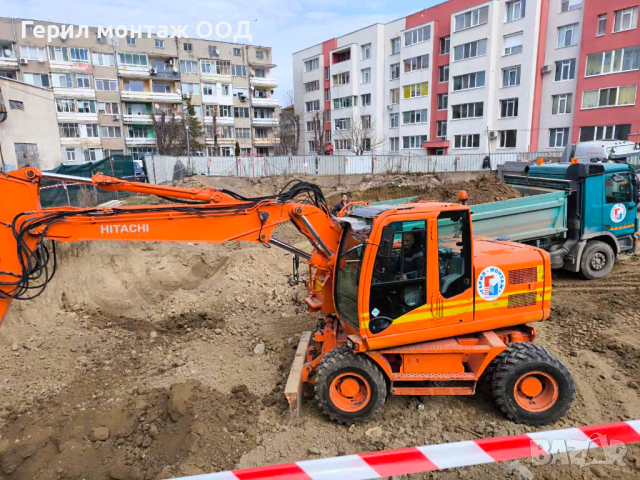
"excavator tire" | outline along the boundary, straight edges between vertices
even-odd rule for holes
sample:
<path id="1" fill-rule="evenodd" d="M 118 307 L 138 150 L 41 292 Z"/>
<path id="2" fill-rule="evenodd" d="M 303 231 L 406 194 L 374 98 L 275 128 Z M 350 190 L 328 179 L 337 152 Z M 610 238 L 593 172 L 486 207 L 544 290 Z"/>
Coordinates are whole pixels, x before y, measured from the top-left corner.
<path id="1" fill-rule="evenodd" d="M 490 363 L 486 368 L 481 377 L 478 383 L 478 389 L 482 390 L 482 392 L 488 393 L 492 392 L 492 385 L 494 373 L 497 367 L 508 353 L 507 349 L 496 356 Z"/>
<path id="2" fill-rule="evenodd" d="M 586 279 L 591 280 L 603 278 L 609 274 L 613 268 L 615 260 L 615 253 L 611 246 L 604 242 L 600 241 L 591 241 L 587 243 L 581 259 L 580 270 L 582 274 Z"/>
<path id="3" fill-rule="evenodd" d="M 315 391 L 315 396 L 318 403 L 323 412 L 334 421 L 348 425 L 364 422 L 374 416 L 385 402 L 387 391 L 386 383 L 383 374 L 373 362 L 364 354 L 357 355 L 348 346 L 340 346 L 327 353 L 319 365 L 316 376 Z"/>
<path id="4" fill-rule="evenodd" d="M 554 422 L 567 413 L 575 397 L 575 388 L 573 378 L 567 369 L 552 355 L 546 349 L 527 342 L 520 342 L 511 344 L 493 374 L 492 387 L 494 399 L 502 412 L 514 422 L 533 426 L 546 425 Z"/>

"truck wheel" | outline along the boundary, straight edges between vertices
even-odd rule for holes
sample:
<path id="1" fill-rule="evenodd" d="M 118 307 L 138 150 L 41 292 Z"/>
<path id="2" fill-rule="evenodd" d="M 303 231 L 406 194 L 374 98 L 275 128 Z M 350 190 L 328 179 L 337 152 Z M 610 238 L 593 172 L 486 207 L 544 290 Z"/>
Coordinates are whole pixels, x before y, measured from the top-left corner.
<path id="1" fill-rule="evenodd" d="M 357 355 L 347 346 L 341 346 L 327 353 L 319 365 L 316 377 L 315 390 L 316 399 L 323 412 L 336 422 L 347 424 L 361 423 L 372 417 L 384 403 L 386 398 L 386 383 L 383 375 L 375 364 L 363 354 Z"/>
<path id="2" fill-rule="evenodd" d="M 611 272 L 615 261 L 615 255 L 613 250 L 607 243 L 600 241 L 590 241 L 587 245 L 582 255 L 580 268 L 582 274 L 586 279 L 591 280 L 603 278 Z"/>
<path id="3" fill-rule="evenodd" d="M 517 423 L 536 426 L 549 424 L 554 422 L 567 413 L 575 397 L 575 388 L 572 376 L 566 368 L 552 355 L 544 348 L 525 342 L 511 344 L 501 362 L 496 368 L 493 377 L 493 396 L 499 408 L 508 418 Z"/>

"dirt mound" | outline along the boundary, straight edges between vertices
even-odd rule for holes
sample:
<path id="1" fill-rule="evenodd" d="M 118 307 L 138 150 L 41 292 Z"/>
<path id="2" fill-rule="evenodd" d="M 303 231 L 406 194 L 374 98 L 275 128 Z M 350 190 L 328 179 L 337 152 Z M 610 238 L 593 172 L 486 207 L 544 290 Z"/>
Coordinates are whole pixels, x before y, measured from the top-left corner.
<path id="1" fill-rule="evenodd" d="M 471 181 L 461 182 L 456 182 L 446 181 L 438 185 L 434 186 L 424 194 L 420 196 L 419 200 L 435 200 L 443 202 L 459 203 L 458 196 L 461 190 L 465 190 L 469 195 L 468 205 L 487 203 L 522 197 L 519 191 L 509 185 L 503 183 L 493 175 L 486 175 Z"/>

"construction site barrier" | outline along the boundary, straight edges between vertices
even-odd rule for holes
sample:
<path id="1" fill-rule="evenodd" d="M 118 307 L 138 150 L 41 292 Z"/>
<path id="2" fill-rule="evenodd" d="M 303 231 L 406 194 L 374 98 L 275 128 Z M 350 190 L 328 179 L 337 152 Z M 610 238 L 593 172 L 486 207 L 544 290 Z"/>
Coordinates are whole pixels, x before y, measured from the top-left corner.
<path id="1" fill-rule="evenodd" d="M 176 480 L 284 480 L 327 480 L 332 479 L 363 480 L 448 469 L 469 466 L 582 451 L 594 448 L 618 447 L 622 445 L 640 442 L 640 419 L 623 422 L 532 433 L 402 449 L 367 453 L 268 466 L 185 477 Z"/>

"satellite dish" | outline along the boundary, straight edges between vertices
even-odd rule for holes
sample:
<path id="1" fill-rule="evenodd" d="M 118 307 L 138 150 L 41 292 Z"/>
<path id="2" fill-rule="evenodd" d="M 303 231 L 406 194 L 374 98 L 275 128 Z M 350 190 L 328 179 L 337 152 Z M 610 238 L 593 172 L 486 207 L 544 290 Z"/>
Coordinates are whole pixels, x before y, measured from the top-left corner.
<path id="1" fill-rule="evenodd" d="M 157 110 L 160 106 L 158 103 L 155 103 L 154 106 Z"/>

